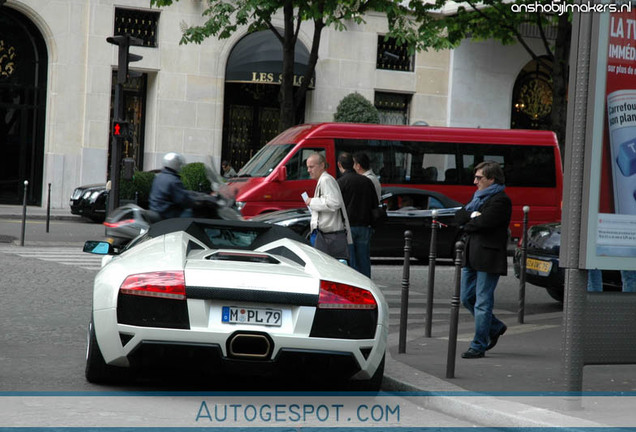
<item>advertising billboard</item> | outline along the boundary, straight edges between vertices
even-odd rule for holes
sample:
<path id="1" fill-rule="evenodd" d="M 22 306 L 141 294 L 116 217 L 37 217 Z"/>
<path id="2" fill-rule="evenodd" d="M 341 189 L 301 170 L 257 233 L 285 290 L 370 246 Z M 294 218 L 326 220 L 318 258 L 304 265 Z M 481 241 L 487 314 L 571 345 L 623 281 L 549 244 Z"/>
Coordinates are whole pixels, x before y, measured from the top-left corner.
<path id="1" fill-rule="evenodd" d="M 628 9 L 604 14 L 600 20 L 596 67 L 595 80 L 590 83 L 594 95 L 593 114 L 593 129 L 591 142 L 587 143 L 586 156 L 589 162 L 590 176 L 587 240 L 584 268 L 629 270 L 636 269 L 636 6 Z"/>

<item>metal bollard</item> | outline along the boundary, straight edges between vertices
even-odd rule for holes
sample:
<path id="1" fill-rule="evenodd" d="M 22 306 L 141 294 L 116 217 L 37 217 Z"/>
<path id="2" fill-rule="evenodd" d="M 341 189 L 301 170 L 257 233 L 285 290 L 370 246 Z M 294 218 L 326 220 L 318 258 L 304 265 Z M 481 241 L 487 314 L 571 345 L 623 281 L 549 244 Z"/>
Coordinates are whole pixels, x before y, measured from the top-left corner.
<path id="1" fill-rule="evenodd" d="M 455 255 L 455 289 L 454 294 L 451 300 L 451 312 L 449 333 L 446 378 L 454 378 L 455 370 L 455 362 L 457 343 L 459 312 L 461 284 L 462 258 L 465 245 L 463 241 L 458 241 L 455 245 L 456 254 Z"/>
<path id="2" fill-rule="evenodd" d="M 21 231 L 20 246 L 24 246 L 25 229 L 26 225 L 26 216 L 27 208 L 26 206 L 27 200 L 28 180 L 25 180 L 24 183 L 23 203 L 22 224 Z"/>
<path id="3" fill-rule="evenodd" d="M 47 205 L 46 222 L 46 230 L 47 234 L 49 232 L 50 220 L 50 207 L 51 187 L 51 183 L 48 183 Z"/>
<path id="4" fill-rule="evenodd" d="M 410 261 L 410 257 L 412 237 L 412 232 L 408 229 L 404 234 L 405 240 L 404 255 L 403 276 L 402 280 L 401 303 L 399 337 L 399 353 L 406 353 L 406 339 L 407 327 L 408 309 L 409 287 Z"/>
<path id="5" fill-rule="evenodd" d="M 439 224 L 436 219 L 437 215 L 437 210 L 432 210 L 431 234 L 430 241 L 429 264 L 428 278 L 427 297 L 426 319 L 425 328 L 425 337 L 431 337 L 432 329 L 433 306 L 434 300 L 434 289 L 435 273 L 437 250 L 437 232 L 439 228 Z"/>
<path id="6" fill-rule="evenodd" d="M 135 191 L 135 204 L 138 205 L 139 201 L 139 192 L 137 191 Z"/>
<path id="7" fill-rule="evenodd" d="M 518 323 L 522 324 L 524 323 L 525 305 L 525 293 L 526 271 L 527 249 L 527 237 L 528 215 L 530 208 L 529 206 L 524 206 L 523 209 L 524 214 L 523 219 L 523 233 L 521 250 L 519 284 L 520 284 L 519 291 Z"/>

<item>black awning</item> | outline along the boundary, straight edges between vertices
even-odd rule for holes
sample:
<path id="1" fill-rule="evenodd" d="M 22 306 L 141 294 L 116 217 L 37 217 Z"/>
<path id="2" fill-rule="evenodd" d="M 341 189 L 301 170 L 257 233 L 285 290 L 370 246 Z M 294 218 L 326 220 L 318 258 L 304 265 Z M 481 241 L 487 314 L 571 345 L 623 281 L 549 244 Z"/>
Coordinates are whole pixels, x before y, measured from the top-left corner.
<path id="1" fill-rule="evenodd" d="M 253 33 L 244 37 L 235 45 L 230 54 L 226 68 L 225 82 L 234 82 L 268 84 L 279 84 L 282 71 L 283 52 L 281 43 L 271 31 L 267 30 Z M 294 85 L 299 86 L 305 74 L 309 57 L 309 52 L 301 42 L 297 42 L 295 48 L 294 79 Z M 313 88 L 315 84 L 315 72 L 309 87 Z"/>

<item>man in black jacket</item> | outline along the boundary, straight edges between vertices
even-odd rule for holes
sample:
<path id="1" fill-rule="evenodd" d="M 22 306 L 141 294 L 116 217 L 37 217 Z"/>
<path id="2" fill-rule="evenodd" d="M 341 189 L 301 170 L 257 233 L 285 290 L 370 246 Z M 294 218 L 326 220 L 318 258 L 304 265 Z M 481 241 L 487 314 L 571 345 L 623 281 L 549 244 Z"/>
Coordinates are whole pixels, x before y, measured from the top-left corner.
<path id="1" fill-rule="evenodd" d="M 185 164 L 185 159 L 181 154 L 172 152 L 166 154 L 163 159 L 163 169 L 160 173 L 156 175 L 153 181 L 149 198 L 149 205 L 150 209 L 158 213 L 162 219 L 181 217 L 192 217 L 192 212 L 191 207 L 195 204 L 189 191 L 185 189 L 179 175 L 180 170 Z"/>
<path id="2" fill-rule="evenodd" d="M 353 243 L 350 249 L 350 266 L 369 278 L 371 274 L 370 253 L 370 243 L 372 232 L 372 210 L 378 207 L 378 200 L 374 185 L 368 178 L 357 173 L 354 169 L 354 159 L 350 153 L 344 152 L 338 158 L 338 168 L 342 174 L 337 181 L 341 191 L 348 215 Z"/>
<path id="3" fill-rule="evenodd" d="M 456 219 L 465 234 L 465 249 L 463 257 L 461 281 L 461 302 L 475 318 L 475 334 L 468 350 L 462 354 L 463 358 L 471 359 L 484 357 L 484 353 L 495 346 L 500 336 L 505 333 L 507 326 L 492 314 L 494 302 L 494 293 L 499 277 L 507 274 L 507 253 L 508 231 L 512 209 L 511 201 L 505 192 L 503 171 L 497 162 L 485 161 L 475 166 L 474 184 L 478 187 L 471 201 L 456 213 Z"/>

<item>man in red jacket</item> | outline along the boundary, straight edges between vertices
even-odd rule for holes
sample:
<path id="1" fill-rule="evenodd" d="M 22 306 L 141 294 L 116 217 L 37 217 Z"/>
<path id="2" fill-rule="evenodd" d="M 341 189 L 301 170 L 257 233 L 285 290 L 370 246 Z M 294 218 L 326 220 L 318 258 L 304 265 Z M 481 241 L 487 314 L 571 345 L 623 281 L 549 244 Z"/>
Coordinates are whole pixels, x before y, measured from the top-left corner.
<path id="1" fill-rule="evenodd" d="M 461 302 L 475 318 L 475 334 L 468 350 L 462 354 L 463 358 L 471 359 L 485 357 L 485 351 L 493 348 L 508 327 L 492 313 L 494 302 L 494 293 L 500 275 L 507 275 L 507 254 L 508 232 L 512 209 L 511 201 L 505 192 L 503 170 L 497 162 L 485 161 L 475 167 L 474 184 L 478 187 L 471 201 L 456 213 L 456 218 L 464 233 L 465 249 L 463 257 L 461 281 Z"/>

